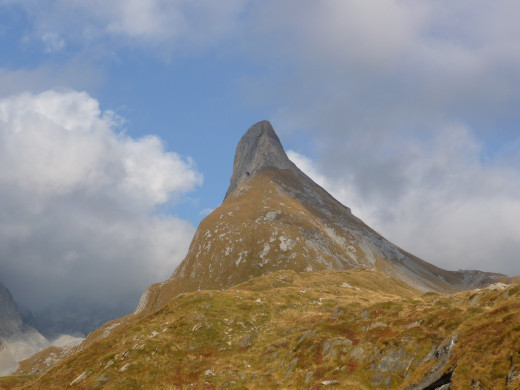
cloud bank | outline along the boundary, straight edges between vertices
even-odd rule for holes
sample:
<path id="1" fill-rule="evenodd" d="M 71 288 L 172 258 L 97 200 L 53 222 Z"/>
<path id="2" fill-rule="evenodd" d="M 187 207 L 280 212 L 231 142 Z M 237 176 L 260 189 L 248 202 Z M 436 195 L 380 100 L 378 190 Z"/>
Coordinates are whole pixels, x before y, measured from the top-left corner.
<path id="1" fill-rule="evenodd" d="M 433 144 L 405 146 L 401 158 L 394 166 L 400 166 L 385 183 L 383 176 L 387 171 L 375 172 L 364 178 L 355 177 L 359 172 L 348 171 L 344 176 L 330 176 L 306 156 L 293 151 L 288 151 L 289 158 L 318 183 L 331 192 L 338 200 L 352 208 L 353 213 L 398 245 L 426 260 L 445 269 L 478 269 L 509 274 L 520 274 L 518 255 L 520 248 L 520 172 L 506 165 L 482 163 L 480 144 L 466 128 L 447 129 Z"/>
<path id="2" fill-rule="evenodd" d="M 519 4 L 508 0 L 500 1 L 490 8 L 484 1 L 473 2 L 470 9 L 464 2 L 429 1 L 420 3 L 400 0 L 379 2 L 350 1 L 304 2 L 304 6 L 296 7 L 293 0 L 282 1 L 287 12 L 277 12 L 277 6 L 265 7 L 261 17 L 267 24 L 255 23 L 261 36 L 270 35 L 272 47 L 263 46 L 262 56 L 270 61 L 280 60 L 290 71 L 281 75 L 269 73 L 263 78 L 249 80 L 250 91 L 258 90 L 259 100 L 279 108 L 274 120 L 279 127 L 307 133 L 316 146 L 311 161 L 293 154 L 293 158 L 310 167 L 326 187 L 368 223 L 399 245 L 440 266 L 451 269 L 474 268 L 520 275 L 520 264 L 517 253 L 520 248 L 519 197 L 520 158 L 517 108 L 520 104 L 520 28 L 512 15 L 519 11 Z"/>
<path id="3" fill-rule="evenodd" d="M 190 223 L 160 212 L 160 206 L 173 202 L 202 183 L 202 177 L 190 160 L 164 150 L 161 140 L 153 135 L 135 140 L 121 132 L 122 120 L 109 111 L 102 112 L 97 101 L 85 93 L 73 91 L 59 92 L 50 90 L 36 95 L 27 93 L 0 99 L 0 205 L 0 275 L 19 303 L 28 308 L 48 327 L 61 321 L 82 322 L 85 331 L 95 322 L 133 310 L 142 291 L 151 283 L 167 278 L 186 252 L 194 230 Z"/>

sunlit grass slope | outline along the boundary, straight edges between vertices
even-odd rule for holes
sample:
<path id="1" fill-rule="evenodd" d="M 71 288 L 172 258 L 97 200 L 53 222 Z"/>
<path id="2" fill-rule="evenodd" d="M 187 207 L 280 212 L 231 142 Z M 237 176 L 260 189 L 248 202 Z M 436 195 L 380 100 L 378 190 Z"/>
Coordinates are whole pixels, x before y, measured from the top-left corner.
<path id="1" fill-rule="evenodd" d="M 169 389 L 228 389 L 325 388 L 329 387 L 366 389 L 379 388 L 406 388 L 420 383 L 439 370 L 437 377 L 451 376 L 451 389 L 517 389 L 520 384 L 520 287 L 500 285 L 485 289 L 462 292 L 454 295 L 424 294 L 393 278 L 371 269 L 355 269 L 346 271 L 277 272 L 256 278 L 226 290 L 211 290 L 181 294 L 156 312 L 144 317 L 130 316 L 107 325 L 93 333 L 81 351 L 71 355 L 38 377 L 27 376 L 2 378 L 0 384 L 5 388 L 46 389 Z"/>

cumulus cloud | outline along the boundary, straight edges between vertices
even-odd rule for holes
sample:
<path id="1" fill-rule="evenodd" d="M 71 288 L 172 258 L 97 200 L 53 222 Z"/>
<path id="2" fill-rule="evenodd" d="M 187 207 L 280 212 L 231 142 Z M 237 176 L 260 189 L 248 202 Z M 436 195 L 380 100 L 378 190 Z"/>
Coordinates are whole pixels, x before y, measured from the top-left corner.
<path id="1" fill-rule="evenodd" d="M 134 139 L 121 132 L 121 119 L 109 111 L 101 111 L 98 102 L 86 93 L 73 91 L 65 92 L 47 91 L 39 94 L 21 94 L 0 99 L 0 211 L 0 276 L 20 303 L 34 312 L 47 325 L 58 323 L 68 314 L 71 322 L 85 321 L 83 331 L 109 316 L 120 315 L 133 309 L 142 291 L 151 283 L 168 277 L 187 250 L 194 228 L 190 223 L 158 212 L 158 207 L 175 200 L 201 183 L 203 177 L 196 170 L 192 161 L 164 149 L 160 139 L 154 136 Z M 56 318 L 49 319 L 49 313 L 58 313 Z"/>

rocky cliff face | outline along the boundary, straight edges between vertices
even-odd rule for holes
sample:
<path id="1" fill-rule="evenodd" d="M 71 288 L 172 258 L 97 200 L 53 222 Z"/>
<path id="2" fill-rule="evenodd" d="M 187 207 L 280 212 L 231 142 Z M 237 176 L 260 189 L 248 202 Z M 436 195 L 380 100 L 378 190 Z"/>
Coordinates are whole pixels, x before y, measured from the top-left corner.
<path id="1" fill-rule="evenodd" d="M 394 275 L 411 286 L 423 291 L 454 292 L 462 289 L 473 288 L 495 281 L 503 275 L 485 273 L 478 271 L 464 271 L 452 272 L 441 269 L 410 254 L 391 243 L 352 214 L 350 209 L 339 202 L 307 176 L 289 160 L 278 137 L 269 122 L 263 121 L 252 126 L 242 138 L 237 146 L 230 185 L 223 204 L 201 222 L 192 242 L 188 254 L 169 280 L 152 286 L 143 296 L 136 313 L 146 313 L 157 309 L 179 293 L 204 289 L 224 289 L 258 276 L 281 270 L 291 270 L 299 272 L 322 270 L 344 270 L 360 267 L 376 268 L 390 275 Z"/>
<path id="2" fill-rule="evenodd" d="M 13 299 L 11 294 L 7 288 L 0 283 L 0 337 L 4 338 L 8 337 L 19 330 L 22 325 L 22 320 L 17 307 Z"/>
<path id="3" fill-rule="evenodd" d="M 18 309 L 8 289 L 0 283 L 0 375 L 5 375 L 17 370 L 18 362 L 28 357 L 42 349 L 50 345 L 49 341 L 36 330 L 23 322 Z"/>

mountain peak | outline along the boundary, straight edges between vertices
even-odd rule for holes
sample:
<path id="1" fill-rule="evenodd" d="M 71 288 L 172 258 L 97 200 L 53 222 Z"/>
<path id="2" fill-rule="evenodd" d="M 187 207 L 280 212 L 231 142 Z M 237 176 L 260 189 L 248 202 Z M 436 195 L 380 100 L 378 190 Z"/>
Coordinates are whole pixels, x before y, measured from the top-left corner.
<path id="1" fill-rule="evenodd" d="M 252 126 L 241 139 L 237 147 L 231 181 L 224 202 L 200 223 L 186 256 L 167 281 L 151 286 L 143 295 L 135 314 L 144 315 L 156 310 L 178 294 L 203 289 L 225 289 L 271 272 L 291 270 L 297 272 L 370 268 L 399 279 L 410 286 L 422 291 L 453 292 L 460 289 L 477 287 L 500 279 L 503 275 L 475 272 L 470 275 L 466 271 L 456 272 L 443 270 L 412 255 L 393 244 L 352 214 L 350 210 L 297 168 L 287 157 L 278 137 L 268 121 L 262 121 Z"/>
<path id="2" fill-rule="evenodd" d="M 226 193 L 225 199 L 241 184 L 245 182 L 262 170 L 267 168 L 284 169 L 290 169 L 294 171 L 299 171 L 297 167 L 289 160 L 278 137 L 269 121 L 264 120 L 251 126 L 241 139 L 238 144 L 235 155 L 233 167 L 233 171 L 229 187 Z"/>

